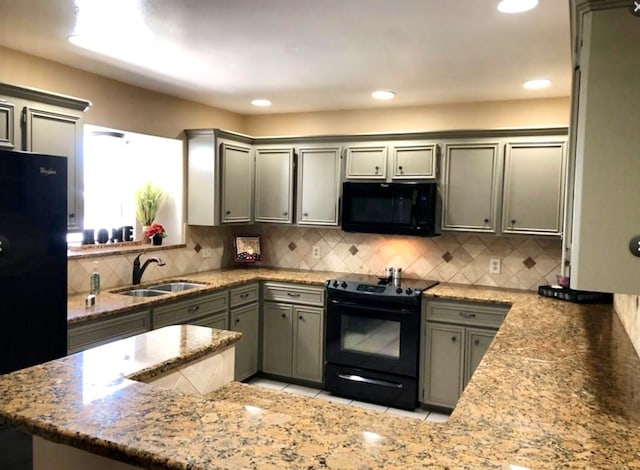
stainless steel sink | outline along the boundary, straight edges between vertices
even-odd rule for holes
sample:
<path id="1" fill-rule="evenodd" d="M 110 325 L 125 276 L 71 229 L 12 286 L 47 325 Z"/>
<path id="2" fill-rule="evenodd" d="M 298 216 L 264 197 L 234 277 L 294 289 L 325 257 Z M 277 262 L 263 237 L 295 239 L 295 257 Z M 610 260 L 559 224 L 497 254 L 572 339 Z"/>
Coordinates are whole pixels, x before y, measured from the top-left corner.
<path id="1" fill-rule="evenodd" d="M 196 288 L 206 287 L 206 285 L 202 284 L 186 282 L 171 282 L 163 284 L 150 286 L 151 287 L 147 288 L 155 291 L 172 292 L 180 292 Z"/>
<path id="2" fill-rule="evenodd" d="M 150 289 L 133 289 L 129 290 L 118 292 L 118 294 L 129 296 L 138 297 L 152 297 L 165 295 L 169 293 L 166 291 Z"/>

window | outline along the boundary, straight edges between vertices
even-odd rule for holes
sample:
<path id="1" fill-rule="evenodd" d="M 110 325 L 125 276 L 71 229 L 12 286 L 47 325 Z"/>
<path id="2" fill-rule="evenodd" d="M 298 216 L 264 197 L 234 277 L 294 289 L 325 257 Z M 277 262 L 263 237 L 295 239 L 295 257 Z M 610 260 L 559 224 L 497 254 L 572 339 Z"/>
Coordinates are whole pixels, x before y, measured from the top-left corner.
<path id="1" fill-rule="evenodd" d="M 84 135 L 84 229 L 107 229 L 111 234 L 111 229 L 129 225 L 133 226 L 136 240 L 141 238 L 141 227 L 135 218 L 134 194 L 137 188 L 149 181 L 161 187 L 166 194 L 166 199 L 155 220 L 163 225 L 168 235 L 165 243 L 184 243 L 183 224 L 183 145 L 181 140 L 165 138 L 93 126 L 85 124 Z M 70 242 L 80 242 L 83 234 L 73 234 L 78 237 L 69 238 Z"/>

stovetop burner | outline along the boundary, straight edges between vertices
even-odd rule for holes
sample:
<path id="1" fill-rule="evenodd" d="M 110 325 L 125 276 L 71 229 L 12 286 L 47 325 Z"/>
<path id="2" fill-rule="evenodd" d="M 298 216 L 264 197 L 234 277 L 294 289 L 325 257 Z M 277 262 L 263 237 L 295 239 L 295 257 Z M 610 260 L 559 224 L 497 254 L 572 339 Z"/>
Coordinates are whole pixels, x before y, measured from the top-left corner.
<path id="1" fill-rule="evenodd" d="M 380 296 L 396 298 L 401 297 L 420 297 L 424 291 L 438 284 L 439 281 L 414 279 L 402 279 L 400 283 L 396 284 L 393 279 L 373 276 L 361 275 L 350 275 L 342 278 L 327 281 L 327 287 L 330 295 L 335 295 L 340 292 L 370 296 Z"/>

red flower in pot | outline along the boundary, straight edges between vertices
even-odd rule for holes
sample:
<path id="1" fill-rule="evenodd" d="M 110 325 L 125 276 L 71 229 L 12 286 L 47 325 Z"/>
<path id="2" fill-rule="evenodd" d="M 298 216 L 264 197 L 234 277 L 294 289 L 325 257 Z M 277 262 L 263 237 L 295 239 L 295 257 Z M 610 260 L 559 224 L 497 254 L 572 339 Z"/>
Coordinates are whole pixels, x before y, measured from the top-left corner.
<path id="1" fill-rule="evenodd" d="M 149 237 L 154 245 L 162 245 L 162 239 L 167 237 L 167 234 L 164 228 L 161 224 L 153 223 L 149 228 L 149 229 L 145 231 L 145 235 Z"/>

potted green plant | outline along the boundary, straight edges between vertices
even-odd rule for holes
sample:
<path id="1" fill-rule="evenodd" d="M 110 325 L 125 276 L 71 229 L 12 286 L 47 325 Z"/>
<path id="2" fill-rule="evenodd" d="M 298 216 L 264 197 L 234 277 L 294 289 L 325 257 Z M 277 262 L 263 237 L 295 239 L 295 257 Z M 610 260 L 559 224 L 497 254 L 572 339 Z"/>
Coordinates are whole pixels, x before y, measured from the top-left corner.
<path id="1" fill-rule="evenodd" d="M 136 212 L 136 219 L 142 224 L 143 233 L 148 231 L 165 199 L 165 194 L 161 188 L 149 181 L 141 187 L 137 189 L 135 194 Z"/>

